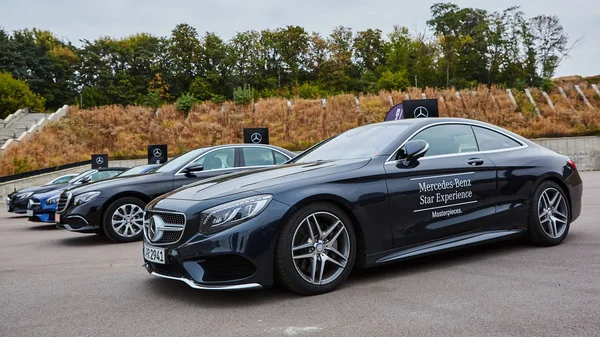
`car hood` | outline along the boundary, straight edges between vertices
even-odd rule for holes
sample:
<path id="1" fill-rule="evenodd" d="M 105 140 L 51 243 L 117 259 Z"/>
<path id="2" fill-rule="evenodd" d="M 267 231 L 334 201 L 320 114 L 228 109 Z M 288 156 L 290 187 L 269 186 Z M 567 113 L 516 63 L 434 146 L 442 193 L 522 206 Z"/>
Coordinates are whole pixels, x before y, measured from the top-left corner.
<path id="1" fill-rule="evenodd" d="M 22 193 L 33 192 L 36 194 L 57 190 L 66 188 L 69 184 L 55 184 L 51 185 L 46 185 L 38 186 L 27 188 L 17 191 L 18 194 Z"/>
<path id="2" fill-rule="evenodd" d="M 151 173 L 145 174 L 128 176 L 120 177 L 118 176 L 108 179 L 77 186 L 69 189 L 69 191 L 75 195 L 92 191 L 105 190 L 109 190 L 113 188 L 118 186 L 129 185 L 134 185 L 140 183 L 146 183 L 154 181 L 162 181 L 166 176 L 170 177 L 169 173 Z"/>
<path id="3" fill-rule="evenodd" d="M 296 164 L 288 164 L 266 169 L 248 171 L 206 179 L 183 187 L 165 195 L 165 198 L 174 199 L 199 201 L 228 196 L 229 195 L 265 189 L 275 186 L 302 181 L 306 181 L 328 175 L 359 169 L 368 163 L 370 159 L 354 160 L 324 161 L 319 162 Z"/>
<path id="4" fill-rule="evenodd" d="M 59 195 L 65 190 L 66 190 L 66 186 L 62 187 L 64 188 L 60 188 L 55 190 L 44 192 L 35 193 L 32 197 L 33 198 L 40 199 L 38 200 L 46 199 Z"/>

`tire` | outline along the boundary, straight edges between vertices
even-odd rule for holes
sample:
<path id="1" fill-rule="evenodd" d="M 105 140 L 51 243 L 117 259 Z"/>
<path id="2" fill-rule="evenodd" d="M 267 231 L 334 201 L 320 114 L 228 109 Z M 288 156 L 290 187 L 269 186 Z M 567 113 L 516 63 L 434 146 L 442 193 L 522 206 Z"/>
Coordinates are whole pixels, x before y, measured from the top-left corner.
<path id="1" fill-rule="evenodd" d="M 317 202 L 303 207 L 294 213 L 284 225 L 277 242 L 275 254 L 275 274 L 279 285 L 293 292 L 304 295 L 315 295 L 332 291 L 337 288 L 345 281 L 352 270 L 356 254 L 356 240 L 353 225 L 347 215 L 338 207 L 329 203 Z M 315 224 L 319 226 L 321 234 L 319 237 L 319 231 Z M 295 247 L 294 252 L 291 247 Z"/>
<path id="2" fill-rule="evenodd" d="M 103 221 L 102 232 L 111 240 L 118 243 L 132 242 L 141 240 L 143 233 L 143 211 L 146 205 L 144 201 L 134 197 L 126 197 L 115 200 L 107 209 L 104 214 Z M 139 209 L 142 212 L 138 213 Z M 114 218 L 115 223 L 112 222 Z"/>
<path id="3" fill-rule="evenodd" d="M 538 186 L 531 202 L 531 206 L 528 224 L 529 239 L 533 244 L 541 246 L 554 246 L 560 244 L 567 236 L 570 226 L 571 211 L 569 202 L 563 189 L 557 184 L 551 181 L 544 181 Z"/>

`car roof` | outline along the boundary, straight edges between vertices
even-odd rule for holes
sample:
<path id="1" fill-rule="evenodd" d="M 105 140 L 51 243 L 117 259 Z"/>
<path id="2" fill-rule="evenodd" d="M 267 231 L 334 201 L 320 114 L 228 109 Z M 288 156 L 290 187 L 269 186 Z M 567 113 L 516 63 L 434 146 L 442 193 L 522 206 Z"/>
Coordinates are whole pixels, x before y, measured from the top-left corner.
<path id="1" fill-rule="evenodd" d="M 131 169 L 128 167 L 107 167 L 105 168 L 99 168 L 96 170 L 101 171 L 110 171 L 121 170 L 123 171 Z"/>

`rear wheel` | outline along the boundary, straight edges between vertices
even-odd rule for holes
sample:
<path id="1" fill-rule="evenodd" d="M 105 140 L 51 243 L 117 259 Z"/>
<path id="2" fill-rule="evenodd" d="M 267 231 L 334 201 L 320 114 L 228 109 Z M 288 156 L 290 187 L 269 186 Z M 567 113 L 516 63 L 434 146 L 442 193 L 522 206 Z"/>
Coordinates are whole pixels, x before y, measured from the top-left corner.
<path id="1" fill-rule="evenodd" d="M 532 201 L 529 222 L 529 237 L 534 244 L 545 246 L 552 246 L 560 244 L 567 236 L 570 225 L 570 209 L 568 201 L 562 188 L 557 184 L 551 181 L 544 181 L 537 189 Z"/>
<path id="2" fill-rule="evenodd" d="M 336 206 L 326 203 L 315 203 L 304 207 L 294 214 L 285 225 L 279 238 L 276 249 L 275 266 L 279 283 L 287 289 L 301 294 L 312 295 L 328 292 L 337 288 L 346 280 L 352 269 L 356 253 L 356 241 L 352 223 L 343 211 Z"/>
<path id="3" fill-rule="evenodd" d="M 103 230 L 104 234 L 113 241 L 118 242 L 131 242 L 141 240 L 143 233 L 143 215 L 146 202 L 134 197 L 125 197 L 114 201 L 107 209 L 104 215 L 103 224 Z"/>

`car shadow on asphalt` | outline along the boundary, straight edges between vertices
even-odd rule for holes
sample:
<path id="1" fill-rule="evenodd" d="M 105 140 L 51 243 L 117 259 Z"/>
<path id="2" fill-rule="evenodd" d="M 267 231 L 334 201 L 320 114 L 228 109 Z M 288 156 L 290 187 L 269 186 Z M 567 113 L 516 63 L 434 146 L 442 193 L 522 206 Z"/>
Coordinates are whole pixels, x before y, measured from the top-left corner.
<path id="1" fill-rule="evenodd" d="M 107 238 L 101 235 L 93 234 L 89 234 L 71 233 L 76 235 L 75 236 L 58 240 L 59 244 L 66 246 L 73 247 L 83 247 L 88 246 L 107 245 L 114 244 Z"/>
<path id="2" fill-rule="evenodd" d="M 45 224 L 39 225 L 41 224 L 37 224 L 31 227 L 27 227 L 28 230 L 37 231 L 44 231 L 55 230 L 59 230 L 56 226 L 55 224 Z"/>
<path id="3" fill-rule="evenodd" d="M 531 248 L 533 247 L 519 240 L 513 240 L 457 250 L 390 264 L 363 270 L 356 269 L 338 291 L 354 292 L 359 287 L 363 287 L 384 280 L 399 278 L 436 269 L 450 268 L 457 265 L 480 261 Z M 282 300 L 288 301 L 301 300 L 306 297 L 286 291 L 278 287 L 257 290 L 235 291 L 206 291 L 193 289 L 182 282 L 151 277 L 148 281 L 147 287 L 154 295 L 196 306 L 226 307 L 252 306 Z"/>

